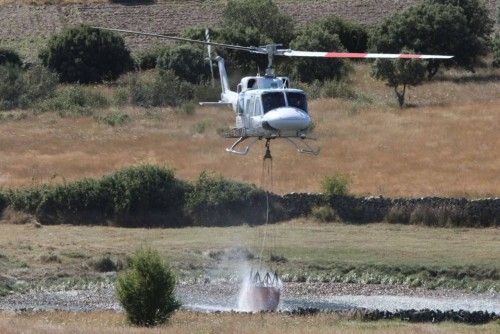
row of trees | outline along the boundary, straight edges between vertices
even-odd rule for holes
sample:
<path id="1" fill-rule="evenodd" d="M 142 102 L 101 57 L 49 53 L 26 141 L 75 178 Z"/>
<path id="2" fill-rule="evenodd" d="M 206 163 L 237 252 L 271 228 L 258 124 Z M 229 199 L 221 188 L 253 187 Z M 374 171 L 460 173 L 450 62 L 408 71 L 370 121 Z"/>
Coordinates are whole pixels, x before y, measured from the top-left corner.
<path id="1" fill-rule="evenodd" d="M 361 52 L 367 51 L 397 53 L 408 52 L 455 55 L 451 61 L 378 60 L 373 65 L 372 73 L 375 78 L 383 80 L 396 91 L 399 103 L 403 105 L 407 85 L 416 85 L 427 79 L 432 79 L 441 67 L 457 66 L 473 71 L 490 49 L 499 54 L 498 36 L 492 46 L 492 35 L 494 24 L 481 0 L 425 0 L 415 6 L 386 18 L 379 26 L 370 28 L 332 16 L 327 17 L 303 27 L 297 27 L 291 17 L 281 12 L 273 0 L 229 0 L 226 6 L 221 24 L 210 29 L 213 40 L 229 44 L 258 46 L 270 43 L 281 43 L 285 47 L 301 50 Z M 58 73 L 61 82 L 91 83 L 116 80 L 122 73 L 136 68 L 143 69 L 157 67 L 164 72 L 171 72 L 186 82 L 198 84 L 208 80 L 209 69 L 202 48 L 191 45 L 178 45 L 159 48 L 140 53 L 138 58 L 134 61 L 121 36 L 114 33 L 84 26 L 67 29 L 49 40 L 47 47 L 40 54 L 40 59 L 45 66 Z M 316 59 L 303 59 L 278 60 L 278 70 L 292 76 L 295 80 L 306 82 L 344 79 L 351 68 L 346 60 Z M 231 67 L 241 73 L 254 72 L 257 68 L 264 69 L 268 63 L 265 56 L 230 50 L 217 50 L 217 53 L 224 55 Z M 204 39 L 204 28 L 192 28 L 183 33 L 186 38 Z M 7 54 L 3 57 L 0 51 L 0 62 L 21 63 L 15 55 Z M 494 64 L 500 63 L 497 58 Z"/>

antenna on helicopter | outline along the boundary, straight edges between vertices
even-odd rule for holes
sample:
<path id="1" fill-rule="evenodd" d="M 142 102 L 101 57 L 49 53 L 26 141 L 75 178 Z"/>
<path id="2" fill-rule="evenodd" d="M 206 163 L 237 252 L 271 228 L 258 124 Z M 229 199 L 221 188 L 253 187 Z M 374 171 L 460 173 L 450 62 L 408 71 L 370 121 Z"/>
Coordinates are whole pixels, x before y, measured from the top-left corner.
<path id="1" fill-rule="evenodd" d="M 208 59 L 207 57 L 207 59 L 210 67 L 211 77 L 211 86 L 214 87 L 215 85 L 214 73 L 213 64 L 212 50 L 212 46 L 211 44 L 207 44 Z M 205 41 L 208 43 L 210 43 L 210 35 L 209 30 L 207 27 L 205 30 Z"/>

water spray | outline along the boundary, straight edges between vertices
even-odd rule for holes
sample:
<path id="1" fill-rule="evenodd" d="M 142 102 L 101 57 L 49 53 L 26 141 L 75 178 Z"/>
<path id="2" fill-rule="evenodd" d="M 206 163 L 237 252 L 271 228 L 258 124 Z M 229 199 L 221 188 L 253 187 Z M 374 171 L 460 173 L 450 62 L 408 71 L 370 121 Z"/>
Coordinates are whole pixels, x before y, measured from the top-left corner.
<path id="1" fill-rule="evenodd" d="M 259 257 L 259 265 L 256 270 L 252 269 L 245 275 L 240 293 L 239 304 L 240 309 L 246 311 L 275 311 L 279 306 L 282 283 L 277 272 L 264 267 L 262 261 L 264 253 L 264 249 L 267 239 L 267 232 L 266 228 L 269 222 L 270 205 L 269 190 L 266 189 L 266 216 L 263 235 Z M 265 143 L 265 151 L 263 159 L 262 180 L 262 184 L 264 187 L 266 178 L 271 189 L 273 184 L 272 175 L 272 157 L 270 149 L 270 138 Z"/>

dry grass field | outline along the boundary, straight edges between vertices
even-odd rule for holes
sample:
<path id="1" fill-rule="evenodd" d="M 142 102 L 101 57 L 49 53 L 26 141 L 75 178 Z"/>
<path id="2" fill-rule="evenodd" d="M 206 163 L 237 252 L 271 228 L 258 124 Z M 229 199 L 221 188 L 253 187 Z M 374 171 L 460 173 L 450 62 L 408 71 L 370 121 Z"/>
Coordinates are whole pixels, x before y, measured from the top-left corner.
<path id="1" fill-rule="evenodd" d="M 367 65 L 357 65 L 352 87 L 368 96 L 369 101 L 333 99 L 314 100 L 309 105 L 315 124 L 314 133 L 323 152 L 317 157 L 299 155 L 288 143 L 276 142 L 271 145 L 274 158 L 274 191 L 281 192 L 318 191 L 320 180 L 325 176 L 340 172 L 348 174 L 351 180 L 351 189 L 354 194 L 396 196 L 425 196 L 434 195 L 480 197 L 499 196 L 500 189 L 500 71 L 480 70 L 475 74 L 449 72 L 432 82 L 409 90 L 408 102 L 412 107 L 401 110 L 396 107 L 392 91 L 382 83 L 370 78 Z M 22 186 L 46 182 L 57 182 L 104 174 L 125 166 L 144 163 L 152 163 L 173 167 L 180 178 L 193 179 L 203 170 L 210 170 L 236 180 L 259 184 L 262 174 L 263 142 L 258 142 L 246 157 L 228 155 L 224 150 L 231 142 L 220 137 L 215 130 L 233 125 L 234 120 L 232 110 L 198 108 L 194 116 L 179 114 L 169 109 L 147 109 L 126 107 L 118 111 L 129 113 L 134 121 L 123 126 L 113 127 L 98 123 L 91 117 L 61 117 L 53 113 L 34 115 L 28 112 L 25 119 L 0 121 L 0 187 Z"/>
<path id="2" fill-rule="evenodd" d="M 476 326 L 462 325 L 449 323 L 435 324 L 415 324 L 393 321 L 368 322 L 352 321 L 341 318 L 337 315 L 323 315 L 296 317 L 278 314 L 209 314 L 186 312 L 177 312 L 167 326 L 151 329 L 129 327 L 125 322 L 123 314 L 106 312 L 92 313 L 75 313 L 52 312 L 16 315 L 0 313 L 0 332 L 4 334 L 30 333 L 45 334 L 74 333 L 74 334 L 99 333 L 151 334 L 156 333 L 246 333 L 250 334 L 305 333 L 339 333 L 348 334 L 369 333 L 402 334 L 481 333 L 498 333 L 499 325 L 494 323 Z"/>

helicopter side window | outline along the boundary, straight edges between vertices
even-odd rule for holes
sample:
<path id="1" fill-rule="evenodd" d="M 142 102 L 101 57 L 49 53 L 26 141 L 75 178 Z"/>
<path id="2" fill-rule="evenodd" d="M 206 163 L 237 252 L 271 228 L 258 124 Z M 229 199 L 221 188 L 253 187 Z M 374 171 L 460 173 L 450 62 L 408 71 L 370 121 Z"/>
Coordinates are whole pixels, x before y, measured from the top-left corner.
<path id="1" fill-rule="evenodd" d="M 248 83 L 247 85 L 248 89 L 253 89 L 257 87 L 255 87 L 256 85 L 256 79 L 250 79 L 249 78 Z"/>
<path id="2" fill-rule="evenodd" d="M 284 94 L 280 92 L 274 92 L 270 93 L 266 93 L 262 95 L 262 102 L 264 114 L 273 109 L 274 109 L 286 106 L 285 97 L 284 99 Z"/>
<path id="3" fill-rule="evenodd" d="M 289 92 L 285 93 L 287 94 L 288 105 L 291 107 L 297 108 L 307 112 L 307 100 L 305 95 L 301 93 L 293 92 Z"/>

